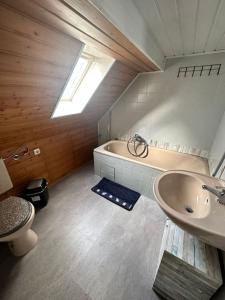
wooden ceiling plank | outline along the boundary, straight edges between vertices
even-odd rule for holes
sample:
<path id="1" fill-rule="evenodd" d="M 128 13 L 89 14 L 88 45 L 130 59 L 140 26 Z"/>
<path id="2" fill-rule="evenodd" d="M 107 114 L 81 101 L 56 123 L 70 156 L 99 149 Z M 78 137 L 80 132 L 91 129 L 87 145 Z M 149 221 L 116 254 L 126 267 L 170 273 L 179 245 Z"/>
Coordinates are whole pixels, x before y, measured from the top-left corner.
<path id="1" fill-rule="evenodd" d="M 12 72 L 17 73 L 30 74 L 46 76 L 53 78 L 65 78 L 65 74 L 69 73 L 70 67 L 71 66 L 68 67 L 60 65 L 48 63 L 46 62 L 33 60 L 32 57 L 30 60 L 27 56 L 26 58 L 10 54 L 5 53 L 1 53 L 0 58 L 0 71 L 3 72 Z"/>
<path id="2" fill-rule="evenodd" d="M 35 60 L 41 60 L 50 63 L 60 65 L 65 67 L 66 66 L 71 67 L 71 59 L 75 60 L 76 56 L 74 55 L 66 55 L 61 51 L 52 48 L 46 45 L 41 45 L 33 41 L 23 37 L 15 33 L 8 32 L 0 28 L 1 41 L 0 48 L 0 52 L 7 54 L 14 54 L 18 56 L 31 58 Z M 47 55 L 52 52 L 51 56 Z M 14 46 L 16 43 L 17 47 Z"/>
<path id="3" fill-rule="evenodd" d="M 51 13 L 39 5 L 40 3 L 39 1 L 35 2 L 36 1 L 20 0 L 2 0 L 3 3 L 9 7 L 14 8 L 22 14 L 27 15 L 36 20 L 39 20 L 39 22 L 43 22 L 49 26 L 55 28 L 55 30 L 65 33 L 80 40 L 91 47 L 92 47 L 103 53 L 123 62 L 137 71 L 141 72 L 146 71 L 146 65 L 142 66 L 138 65 L 133 61 L 130 61 L 127 57 L 122 55 L 109 47 L 108 47 L 103 43 L 99 41 L 79 30 L 73 26 L 64 19 L 62 19 L 54 14 Z M 147 66 L 148 71 L 150 71 L 149 67 Z M 52 1 L 53 4 L 57 1 Z"/>
<path id="4" fill-rule="evenodd" d="M 150 67 L 139 59 L 138 59 L 131 53 L 122 47 L 116 42 L 111 38 L 98 29 L 92 24 L 77 13 L 73 11 L 73 7 L 68 7 L 65 2 L 58 0 L 53 1 L 49 0 L 33 0 L 37 5 L 47 10 L 48 12 L 53 14 L 60 18 L 65 22 L 69 23 L 72 27 L 98 42 L 98 43 L 102 44 L 108 48 L 111 49 L 133 63 L 139 66 L 148 72 L 149 68 L 152 70 L 152 66 Z"/>
<path id="5" fill-rule="evenodd" d="M 43 25 L 31 20 L 29 26 L 27 26 L 27 17 L 24 16 L 13 10 L 9 10 L 2 2 L 0 8 L 0 27 L 5 30 L 12 32 L 42 44 L 47 45 L 53 48 L 57 47 L 58 51 L 59 49 L 68 55 L 71 51 L 77 45 L 77 41 L 74 38 L 66 36 L 62 33 L 56 32 Z"/>
<path id="6" fill-rule="evenodd" d="M 61 2 L 69 4 L 72 7 L 90 22 L 94 26 L 111 38 L 129 52 L 136 56 L 136 57 L 151 69 L 154 70 L 158 70 L 158 68 L 144 53 L 131 43 L 129 39 L 116 28 L 90 1 L 82 0 L 60 0 Z"/>

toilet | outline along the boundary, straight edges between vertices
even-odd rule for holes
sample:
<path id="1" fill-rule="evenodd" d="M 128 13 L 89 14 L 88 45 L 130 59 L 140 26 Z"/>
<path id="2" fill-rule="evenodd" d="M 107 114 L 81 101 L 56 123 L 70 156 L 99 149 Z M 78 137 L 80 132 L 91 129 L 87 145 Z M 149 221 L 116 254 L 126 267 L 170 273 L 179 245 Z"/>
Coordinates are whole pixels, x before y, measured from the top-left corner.
<path id="1" fill-rule="evenodd" d="M 37 243 L 38 237 L 36 233 L 31 229 L 35 214 L 35 210 L 33 204 L 21 198 L 12 196 L 0 202 L 0 242 L 8 242 L 9 248 L 12 253 L 16 256 L 22 256 L 29 252 L 30 250 L 34 248 Z"/>

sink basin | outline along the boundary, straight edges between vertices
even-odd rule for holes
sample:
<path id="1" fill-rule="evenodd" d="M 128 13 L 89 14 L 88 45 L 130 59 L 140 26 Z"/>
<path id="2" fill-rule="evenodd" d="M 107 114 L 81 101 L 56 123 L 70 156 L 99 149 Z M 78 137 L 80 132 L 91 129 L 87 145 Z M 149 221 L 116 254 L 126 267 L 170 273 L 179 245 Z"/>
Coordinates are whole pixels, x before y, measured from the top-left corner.
<path id="1" fill-rule="evenodd" d="M 206 217 L 209 213 L 210 209 L 209 194 L 207 191 L 202 189 L 203 182 L 197 178 L 194 177 L 189 174 L 174 173 L 170 173 L 162 177 L 158 184 L 158 190 L 160 195 L 163 200 L 169 207 L 182 214 L 184 214 L 192 218 L 202 218 Z"/>
<path id="2" fill-rule="evenodd" d="M 203 241 L 220 249 L 225 250 L 225 205 L 218 203 L 216 196 L 206 190 L 202 189 L 202 185 L 208 185 L 213 187 L 220 186 L 225 186 L 225 182 L 209 176 L 187 171 L 168 171 L 163 173 L 155 180 L 154 187 L 154 194 L 159 205 L 169 218 L 176 224 L 184 230 L 197 237 Z"/>

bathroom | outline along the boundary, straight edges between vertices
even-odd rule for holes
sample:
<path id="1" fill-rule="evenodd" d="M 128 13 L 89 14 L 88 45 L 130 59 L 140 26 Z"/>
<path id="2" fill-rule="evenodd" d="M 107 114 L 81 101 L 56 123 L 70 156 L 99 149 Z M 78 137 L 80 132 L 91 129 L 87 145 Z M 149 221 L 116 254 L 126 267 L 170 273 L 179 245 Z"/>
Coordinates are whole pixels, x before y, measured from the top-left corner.
<path id="1" fill-rule="evenodd" d="M 158 0 L 1 0 L 0 5 L 0 254 L 0 300 L 33 299 L 117 300 L 202 299 L 225 300 L 225 195 L 225 28 L 225 0 L 178 0 L 174 1 Z"/>

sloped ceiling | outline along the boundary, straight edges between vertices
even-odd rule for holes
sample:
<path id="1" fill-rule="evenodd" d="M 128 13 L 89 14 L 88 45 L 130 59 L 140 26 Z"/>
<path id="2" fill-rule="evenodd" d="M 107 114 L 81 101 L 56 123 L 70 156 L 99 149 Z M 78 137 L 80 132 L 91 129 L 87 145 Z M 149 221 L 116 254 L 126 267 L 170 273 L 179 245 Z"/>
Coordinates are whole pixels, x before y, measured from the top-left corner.
<path id="1" fill-rule="evenodd" d="M 130 40 L 153 61 L 160 69 L 164 69 L 164 57 L 162 52 L 160 48 L 156 44 L 154 39 L 150 33 L 146 22 L 141 14 L 137 8 L 131 0 L 89 0 L 89 2 L 93 3 L 98 10 L 111 22 Z M 75 1 L 71 0 L 69 1 Z"/>
<path id="2" fill-rule="evenodd" d="M 210 53 L 216 51 L 225 51 L 225 0 L 151 0 L 132 0 L 140 12 L 147 23 L 150 31 L 158 45 L 166 57 L 180 56 L 193 54 L 206 53 Z"/>
<path id="3" fill-rule="evenodd" d="M 87 0 L 5 0 L 0 1 L 9 6 L 14 8 L 18 11 L 55 28 L 60 31 L 77 39 L 88 45 L 97 49 L 101 52 L 114 58 L 130 66 L 140 72 L 147 71 L 153 71 L 159 69 L 151 59 L 147 56 L 138 48 L 123 34 L 110 22 Z"/>

